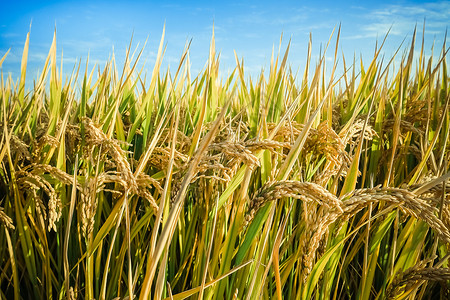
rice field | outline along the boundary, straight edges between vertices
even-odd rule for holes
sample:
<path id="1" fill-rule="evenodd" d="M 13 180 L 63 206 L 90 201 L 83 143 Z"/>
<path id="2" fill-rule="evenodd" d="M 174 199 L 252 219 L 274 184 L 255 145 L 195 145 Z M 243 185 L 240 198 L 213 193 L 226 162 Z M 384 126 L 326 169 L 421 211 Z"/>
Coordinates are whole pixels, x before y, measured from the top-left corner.
<path id="1" fill-rule="evenodd" d="M 198 74 L 190 73 L 188 45 L 175 72 L 161 69 L 164 53 L 164 31 L 151 75 L 139 68 L 143 49 L 129 49 L 123 66 L 116 66 L 115 59 L 80 74 L 80 65 L 75 66 L 71 76 L 64 79 L 57 58 L 56 33 L 44 66 L 32 86 L 25 88 L 29 33 L 24 46 L 20 79 L 2 74 L 0 92 L 0 299 L 429 299 L 446 299 L 450 294 L 450 144 L 450 85 L 446 59 L 449 48 L 445 44 L 426 57 L 421 33 L 415 34 L 391 57 L 383 57 L 381 40 L 368 66 L 338 54 L 340 29 L 336 30 L 317 61 L 311 60 L 311 41 L 303 73 L 295 74 L 288 62 L 289 47 L 271 57 L 270 69 L 251 79 L 244 72 L 244 60 L 236 56 L 236 68 L 228 77 L 219 76 L 219 59 L 213 35 L 206 67 Z M 324 64 L 327 51 L 335 58 L 331 66 Z M 0 53 L 0 68 L 9 53 Z M 338 61 L 344 71 L 339 74 Z"/>

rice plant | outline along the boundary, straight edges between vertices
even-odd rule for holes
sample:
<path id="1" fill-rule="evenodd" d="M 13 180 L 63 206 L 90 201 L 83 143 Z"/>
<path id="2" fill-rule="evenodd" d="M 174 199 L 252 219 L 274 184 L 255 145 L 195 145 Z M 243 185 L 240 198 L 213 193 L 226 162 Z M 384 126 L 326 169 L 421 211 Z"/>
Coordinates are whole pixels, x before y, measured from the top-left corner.
<path id="1" fill-rule="evenodd" d="M 143 48 L 132 53 L 130 44 L 123 68 L 118 70 L 113 57 L 105 66 L 80 73 L 77 65 L 69 78 L 64 78 L 56 57 L 56 33 L 42 71 L 31 87 L 25 88 L 29 35 L 25 42 L 20 79 L 1 76 L 0 109 L 0 295 L 2 299 L 311 299 L 443 299 L 449 296 L 450 194 L 449 170 L 450 88 L 446 59 L 448 50 L 445 43 L 437 54 L 425 58 L 424 41 L 417 52 L 415 29 L 408 48 L 400 47 L 393 58 L 382 57 L 382 42 L 368 66 L 338 56 L 340 28 L 325 48 L 334 48 L 334 61 L 330 69 L 325 66 L 325 50 L 316 62 L 311 60 L 311 40 L 303 76 L 297 77 L 288 64 L 289 45 L 284 54 L 273 54 L 267 75 L 263 72 L 256 78 L 246 77 L 243 60 L 236 55 L 236 67 L 228 77 L 219 76 L 219 56 L 216 52 L 213 33 L 207 65 L 199 74 L 190 74 L 187 45 L 175 74 L 162 70 L 164 31 L 151 77 L 147 77 L 139 64 Z M 338 61 L 342 61 L 344 72 L 338 73 Z M 8 56 L 1 54 L 0 66 Z"/>

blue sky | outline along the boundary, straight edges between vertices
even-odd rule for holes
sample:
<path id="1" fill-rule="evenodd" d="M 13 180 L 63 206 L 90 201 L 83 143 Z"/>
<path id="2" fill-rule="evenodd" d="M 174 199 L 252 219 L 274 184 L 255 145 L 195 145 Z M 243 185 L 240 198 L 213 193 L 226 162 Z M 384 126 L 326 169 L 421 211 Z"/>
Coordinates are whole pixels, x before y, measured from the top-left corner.
<path id="1" fill-rule="evenodd" d="M 224 76 L 235 67 L 234 49 L 240 58 L 244 58 L 246 75 L 256 76 L 263 68 L 268 70 L 273 46 L 277 52 L 281 34 L 283 34 L 282 50 L 291 39 L 289 62 L 293 69 L 303 71 L 307 54 L 308 39 L 311 32 L 313 41 L 313 64 L 319 53 L 321 45 L 327 42 L 334 27 L 341 24 L 341 37 L 339 53 L 344 53 L 347 61 L 352 61 L 354 53 L 370 61 L 373 54 L 376 41 L 381 41 L 388 29 L 393 26 L 383 52 L 388 56 L 392 55 L 405 37 L 409 43 L 416 23 L 420 34 L 426 17 L 426 50 L 429 55 L 433 40 L 436 44 L 435 55 L 440 51 L 447 27 L 450 23 L 450 1 L 372 1 L 368 2 L 348 0 L 344 1 L 199 1 L 187 3 L 183 1 L 46 1 L 19 1 L 2 1 L 0 12 L 0 59 L 10 47 L 10 52 L 2 67 L 3 74 L 12 74 L 14 81 L 19 77 L 22 52 L 27 32 L 31 29 L 27 80 L 36 79 L 38 70 L 42 69 L 50 47 L 55 27 L 57 32 L 57 50 L 59 54 L 64 53 L 64 72 L 70 73 L 74 65 L 80 58 L 83 66 L 89 53 L 91 68 L 96 63 L 102 67 L 111 56 L 113 50 L 118 63 L 123 62 L 125 51 L 133 34 L 133 46 L 142 45 L 148 36 L 148 41 L 142 57 L 150 76 L 164 24 L 167 28 L 165 41 L 167 48 L 164 58 L 163 70 L 170 64 L 171 71 L 176 68 L 186 42 L 192 39 L 190 51 L 191 73 L 195 76 L 207 62 L 213 23 L 215 28 L 216 50 L 220 52 L 221 70 Z M 335 51 L 332 47 L 327 54 L 331 57 Z"/>

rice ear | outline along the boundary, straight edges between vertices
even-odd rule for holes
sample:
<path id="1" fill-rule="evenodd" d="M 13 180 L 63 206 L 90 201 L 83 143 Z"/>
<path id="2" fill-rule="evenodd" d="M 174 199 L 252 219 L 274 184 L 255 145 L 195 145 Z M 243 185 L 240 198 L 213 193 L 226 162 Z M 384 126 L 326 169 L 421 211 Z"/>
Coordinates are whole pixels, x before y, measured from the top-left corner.
<path id="1" fill-rule="evenodd" d="M 191 161 L 180 188 L 177 194 L 173 205 L 169 213 L 167 221 L 163 228 L 154 251 L 153 255 L 148 257 L 146 272 L 140 297 L 140 299 L 147 299 L 150 293 L 151 284 L 155 273 L 157 264 L 167 242 L 171 240 L 178 217 L 181 211 L 182 204 L 185 198 L 185 195 L 192 178 L 195 174 L 199 163 L 207 148 L 216 135 L 220 124 L 229 106 L 225 105 L 221 110 L 220 114 L 209 132 L 202 140 Z"/>

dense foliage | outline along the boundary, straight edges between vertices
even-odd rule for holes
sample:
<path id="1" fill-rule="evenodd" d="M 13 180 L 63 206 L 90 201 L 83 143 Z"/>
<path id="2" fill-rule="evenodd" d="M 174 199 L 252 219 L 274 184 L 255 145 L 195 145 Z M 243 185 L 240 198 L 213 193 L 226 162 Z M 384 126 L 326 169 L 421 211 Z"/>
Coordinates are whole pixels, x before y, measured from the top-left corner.
<path id="1" fill-rule="evenodd" d="M 335 39 L 334 65 L 326 69 L 324 52 L 313 69 L 310 50 L 303 76 L 297 77 L 287 64 L 289 45 L 284 55 L 273 57 L 267 74 L 252 79 L 245 77 L 243 63 L 236 56 L 236 68 L 228 78 L 219 77 L 219 57 L 216 53 L 213 35 L 207 67 L 195 77 L 190 74 L 188 46 L 174 75 L 160 70 L 163 53 L 163 35 L 152 75 L 147 78 L 137 66 L 142 52 L 128 53 L 122 72 L 117 72 L 114 58 L 103 67 L 78 75 L 79 67 L 65 80 L 57 66 L 55 36 L 43 70 L 31 88 L 25 89 L 29 35 L 26 39 L 20 80 L 2 77 L 0 91 L 0 297 L 9 299 L 112 298 L 169 299 L 269 299 L 276 297 L 290 299 L 362 299 L 447 297 L 449 291 L 450 199 L 449 167 L 450 87 L 446 61 L 447 50 L 444 44 L 439 55 L 426 57 L 423 42 L 419 52 L 415 46 L 415 32 L 409 48 L 401 48 L 392 59 L 382 58 L 380 46 L 368 67 L 338 56 L 339 31 Z M 342 61 L 344 73 L 336 72 L 338 59 Z"/>

